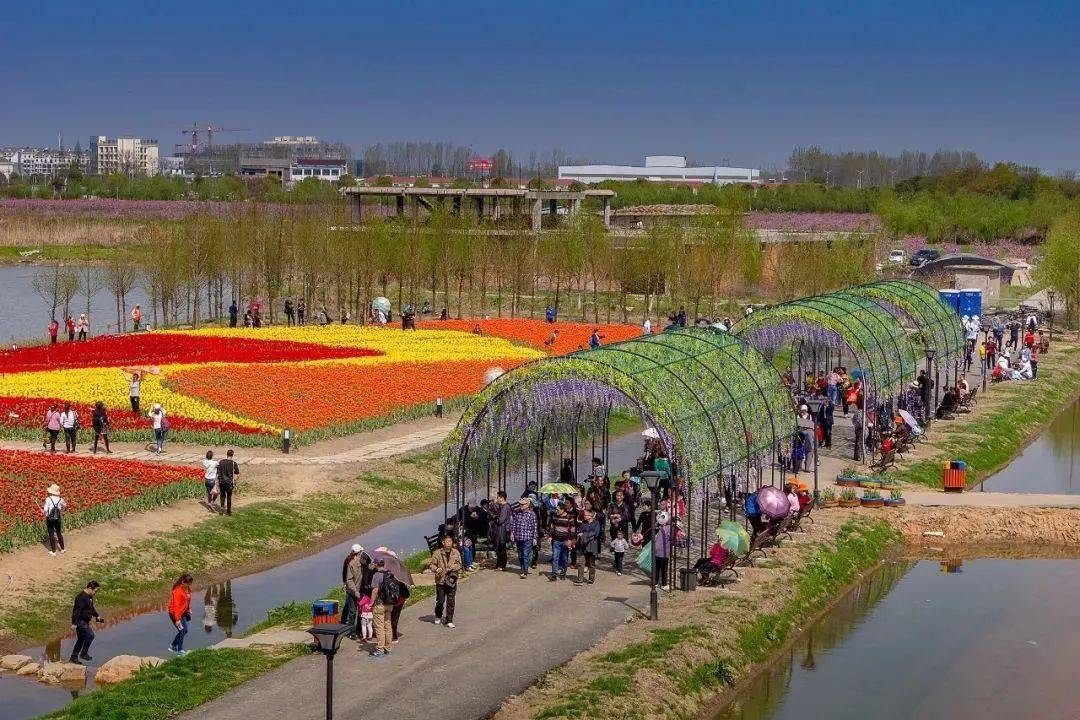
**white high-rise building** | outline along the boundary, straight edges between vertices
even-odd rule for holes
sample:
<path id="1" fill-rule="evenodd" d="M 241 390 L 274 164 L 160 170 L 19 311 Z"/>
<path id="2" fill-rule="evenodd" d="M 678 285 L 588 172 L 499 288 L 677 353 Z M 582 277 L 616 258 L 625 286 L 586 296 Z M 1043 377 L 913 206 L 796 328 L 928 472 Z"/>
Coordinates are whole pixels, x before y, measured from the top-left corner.
<path id="1" fill-rule="evenodd" d="M 98 175 L 121 173 L 131 175 L 156 175 L 159 171 L 159 158 L 157 140 L 130 137 L 121 137 L 109 138 L 105 136 L 96 136 L 91 138 L 90 153 L 90 173 Z"/>

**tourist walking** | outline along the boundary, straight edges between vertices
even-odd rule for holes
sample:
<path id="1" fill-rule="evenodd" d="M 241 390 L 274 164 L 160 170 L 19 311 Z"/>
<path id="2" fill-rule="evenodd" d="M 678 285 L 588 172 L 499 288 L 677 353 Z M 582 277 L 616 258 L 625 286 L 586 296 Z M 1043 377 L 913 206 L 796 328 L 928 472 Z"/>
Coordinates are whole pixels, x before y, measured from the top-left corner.
<path id="1" fill-rule="evenodd" d="M 231 515 L 232 498 L 240 471 L 238 464 L 234 458 L 234 451 L 230 448 L 226 454 L 226 458 L 218 462 L 218 481 L 220 510 L 224 511 L 226 515 Z"/>
<path id="2" fill-rule="evenodd" d="M 50 549 L 49 556 L 55 556 L 58 550 L 61 554 L 66 551 L 62 531 L 62 513 L 67 507 L 67 502 L 60 497 L 60 487 L 54 483 L 47 488 L 47 495 L 43 504 L 42 511 L 48 535 Z"/>
<path id="3" fill-rule="evenodd" d="M 576 543 L 579 554 L 584 560 L 578 564 L 578 571 L 577 584 L 587 583 L 592 584 L 595 580 L 595 567 L 596 557 L 600 552 L 602 541 L 603 529 L 595 513 L 591 511 L 586 511 L 583 516 L 583 523 L 577 528 Z"/>
<path id="4" fill-rule="evenodd" d="M 93 599 L 101 585 L 95 580 L 90 580 L 74 600 L 71 621 L 72 630 L 76 633 L 76 641 L 69 658 L 69 662 L 79 664 L 83 661 L 90 661 L 89 649 L 95 637 L 91 624 L 95 621 L 99 623 L 104 622 L 96 610 Z"/>
<path id="5" fill-rule="evenodd" d="M 72 453 L 76 450 L 77 434 L 80 424 L 80 420 L 77 412 L 72 408 L 71 404 L 65 404 L 65 409 L 60 415 L 60 423 L 64 432 L 65 440 L 65 452 Z"/>
<path id="6" fill-rule="evenodd" d="M 44 426 L 47 436 L 45 444 L 49 451 L 55 453 L 56 451 L 56 441 L 61 429 L 61 414 L 59 407 L 56 403 L 52 403 L 44 418 Z"/>
<path id="7" fill-rule="evenodd" d="M 48 331 L 50 339 L 50 344 L 56 344 L 59 331 L 59 324 L 55 318 L 53 318 L 50 323 L 48 327 Z"/>
<path id="8" fill-rule="evenodd" d="M 65 321 L 65 326 L 67 331 L 68 337 L 68 342 L 74 342 L 76 337 L 76 327 L 75 322 L 72 317 L 68 315 Z"/>
<path id="9" fill-rule="evenodd" d="M 142 321 L 142 313 L 140 304 L 136 304 L 131 313 L 131 317 L 133 326 L 133 331 L 138 332 Z"/>
<path id="10" fill-rule="evenodd" d="M 229 326 L 233 328 L 237 327 L 238 319 L 238 308 L 235 301 L 230 304 L 229 311 Z"/>
<path id="11" fill-rule="evenodd" d="M 287 326 L 293 326 L 295 323 L 295 310 L 291 298 L 287 298 L 284 302 L 284 311 L 287 322 Z"/>
<path id="12" fill-rule="evenodd" d="M 342 623 L 359 626 L 357 610 L 361 597 L 370 596 L 371 586 L 371 559 L 360 544 L 354 544 L 346 558 L 343 573 L 342 581 L 345 588 L 345 600 L 342 612 Z"/>
<path id="13" fill-rule="evenodd" d="M 613 568 L 617 576 L 621 576 L 624 565 L 625 554 L 630 546 L 623 531 L 618 531 L 615 538 L 609 545 L 613 553 Z"/>
<path id="14" fill-rule="evenodd" d="M 863 410 L 857 406 L 852 416 L 852 423 L 854 430 L 854 451 L 853 460 L 857 462 L 861 462 L 863 458 L 864 428 L 863 425 Z"/>
<path id="15" fill-rule="evenodd" d="M 209 509 L 213 510 L 219 493 L 217 477 L 218 477 L 218 471 L 219 461 L 214 459 L 214 454 L 212 450 L 208 450 L 202 463 L 204 468 L 204 482 L 207 500 L 206 504 Z"/>
<path id="16" fill-rule="evenodd" d="M 669 562 L 671 551 L 672 523 L 668 522 L 659 527 L 653 538 L 655 559 L 653 570 L 655 583 L 661 586 L 662 590 L 671 590 L 670 581 L 668 576 Z"/>
<path id="17" fill-rule="evenodd" d="M 169 618 L 176 631 L 174 638 L 169 646 L 168 651 L 176 653 L 180 658 L 187 653 L 183 648 L 184 639 L 188 631 L 188 624 L 192 618 L 190 612 L 192 575 L 184 573 L 174 582 L 167 610 Z"/>
<path id="18" fill-rule="evenodd" d="M 520 573 L 519 577 L 523 579 L 527 577 L 532 560 L 533 546 L 536 540 L 538 524 L 536 515 L 530 498 L 526 496 L 519 499 L 519 508 L 513 514 L 511 526 L 511 541 L 515 543 L 518 556 Z"/>
<path id="19" fill-rule="evenodd" d="M 619 533 L 626 537 L 633 519 L 633 511 L 630 503 L 626 501 L 625 491 L 621 489 L 617 489 L 614 494 L 614 500 L 607 510 L 609 521 L 609 525 L 610 539 L 614 540 Z"/>
<path id="20" fill-rule="evenodd" d="M 89 322 L 85 313 L 80 315 L 77 325 L 77 339 L 80 341 L 86 341 L 88 337 Z"/>
<path id="21" fill-rule="evenodd" d="M 305 325 L 306 307 L 305 301 L 301 298 L 298 302 L 296 308 L 297 317 L 297 321 L 298 325 Z"/>
<path id="22" fill-rule="evenodd" d="M 505 491 L 498 491 L 496 504 L 491 516 L 491 526 L 489 537 L 495 548 L 496 554 L 495 569 L 506 570 L 508 558 L 508 544 L 510 540 L 512 515 L 512 511 L 507 501 L 507 495 Z"/>
<path id="23" fill-rule="evenodd" d="M 129 399 L 132 412 L 138 414 L 140 411 L 141 383 L 142 379 L 142 371 L 137 370 L 131 373 L 129 384 Z"/>
<path id="24" fill-rule="evenodd" d="M 374 629 L 376 636 L 376 649 L 370 654 L 374 658 L 379 658 L 391 654 L 390 645 L 392 640 L 391 617 L 392 608 L 397 599 L 399 588 L 392 573 L 385 568 L 385 561 L 381 558 L 374 560 L 375 568 L 372 578 L 372 586 L 370 595 L 372 606 L 372 617 Z"/>
<path id="25" fill-rule="evenodd" d="M 557 506 L 550 521 L 549 534 L 552 546 L 551 574 L 549 579 L 553 582 L 560 578 L 566 579 L 569 561 L 569 550 L 572 545 L 576 531 L 575 522 L 568 509 L 568 503 L 562 503 Z"/>
<path id="26" fill-rule="evenodd" d="M 159 453 L 163 451 L 165 439 L 165 434 L 168 428 L 166 416 L 166 413 L 160 403 L 155 403 L 152 408 L 148 416 L 151 422 L 154 435 L 154 441 L 153 446 L 155 451 Z"/>
<path id="27" fill-rule="evenodd" d="M 442 546 L 433 553 L 428 565 L 435 575 L 436 593 L 435 615 L 434 624 L 444 623 L 448 628 L 454 628 L 453 618 L 455 610 L 457 585 L 462 567 L 462 559 L 460 553 L 454 546 L 453 538 L 445 535 L 442 539 Z"/>
<path id="28" fill-rule="evenodd" d="M 648 335 L 652 334 L 652 324 L 650 319 L 646 318 L 643 322 L 642 327 L 642 335 Z"/>

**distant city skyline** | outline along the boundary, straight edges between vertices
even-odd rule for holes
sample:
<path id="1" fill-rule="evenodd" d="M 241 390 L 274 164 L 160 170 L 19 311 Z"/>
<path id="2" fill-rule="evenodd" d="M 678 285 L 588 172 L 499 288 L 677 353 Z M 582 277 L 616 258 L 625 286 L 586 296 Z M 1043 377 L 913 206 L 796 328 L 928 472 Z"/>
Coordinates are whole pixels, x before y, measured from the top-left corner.
<path id="1" fill-rule="evenodd" d="M 756 167 L 781 166 L 795 146 L 819 145 L 828 150 L 968 149 L 992 162 L 1002 160 L 1038 166 L 1047 172 L 1080 168 L 1080 47 L 1073 41 L 1080 26 L 1080 10 L 1068 3 L 1006 3 L 998 0 L 955 7 L 933 2 L 740 5 L 681 2 L 593 2 L 558 6 L 476 2 L 340 2 L 284 3 L 192 2 L 159 6 L 127 0 L 75 3 L 67 0 L 51 4 L 7 3 L 0 10 L 8 68 L 0 82 L 0 145 L 55 146 L 60 132 L 68 149 L 98 134 L 157 138 L 163 155 L 185 140 L 180 130 L 194 122 L 252 129 L 221 137 L 221 142 L 266 140 L 278 135 L 312 135 L 349 144 L 357 154 L 370 144 L 400 140 L 443 140 L 473 147 L 481 155 L 503 147 L 521 156 L 558 149 L 599 162 L 636 164 L 646 154 L 680 154 L 704 163 Z"/>

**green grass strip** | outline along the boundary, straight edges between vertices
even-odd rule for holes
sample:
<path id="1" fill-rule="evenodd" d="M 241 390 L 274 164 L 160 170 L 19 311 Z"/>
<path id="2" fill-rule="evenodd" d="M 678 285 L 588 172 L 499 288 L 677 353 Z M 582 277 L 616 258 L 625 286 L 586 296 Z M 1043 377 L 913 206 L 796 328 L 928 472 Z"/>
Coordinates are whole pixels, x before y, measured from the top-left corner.
<path id="1" fill-rule="evenodd" d="M 1052 366 L 1044 360 L 1040 365 L 1039 378 L 1034 381 L 1012 381 L 996 385 L 990 391 L 996 406 L 991 414 L 975 417 L 960 415 L 954 420 L 936 422 L 948 439 L 937 444 L 940 452 L 937 457 L 916 461 L 887 474 L 891 478 L 936 488 L 942 488 L 942 467 L 945 459 L 964 460 L 968 466 L 968 486 L 978 484 L 1010 462 L 1064 407 L 1075 400 L 1080 392 L 1080 351 L 1057 344 L 1053 352 L 1058 354 Z M 983 401 L 989 402 L 989 397 L 981 395 Z"/>
<path id="2" fill-rule="evenodd" d="M 230 689 L 310 651 L 307 645 L 296 644 L 265 651 L 261 649 L 206 649 L 194 651 L 182 658 L 175 658 L 158 667 L 141 671 L 129 680 L 81 695 L 64 708 L 43 717 L 56 720 L 165 720 L 202 705 L 222 695 Z"/>

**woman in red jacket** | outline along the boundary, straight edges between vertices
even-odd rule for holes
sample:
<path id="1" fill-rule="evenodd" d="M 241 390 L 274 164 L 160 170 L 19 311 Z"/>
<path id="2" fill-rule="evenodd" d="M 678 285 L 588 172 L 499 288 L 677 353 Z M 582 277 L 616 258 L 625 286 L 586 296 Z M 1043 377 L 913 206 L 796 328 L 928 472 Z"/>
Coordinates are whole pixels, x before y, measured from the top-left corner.
<path id="1" fill-rule="evenodd" d="M 179 656 L 183 656 L 187 653 L 183 650 L 183 642 L 188 630 L 188 623 L 190 619 L 191 585 L 194 577 L 185 573 L 179 577 L 173 586 L 168 607 L 168 614 L 170 620 L 177 630 L 175 637 L 169 648 L 170 652 L 175 652 Z"/>

